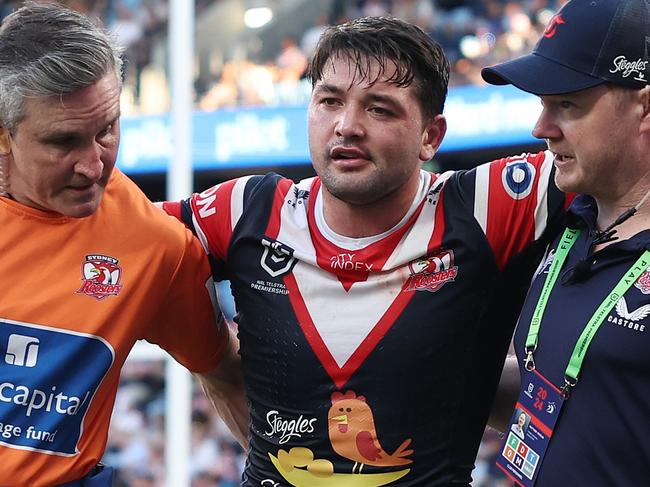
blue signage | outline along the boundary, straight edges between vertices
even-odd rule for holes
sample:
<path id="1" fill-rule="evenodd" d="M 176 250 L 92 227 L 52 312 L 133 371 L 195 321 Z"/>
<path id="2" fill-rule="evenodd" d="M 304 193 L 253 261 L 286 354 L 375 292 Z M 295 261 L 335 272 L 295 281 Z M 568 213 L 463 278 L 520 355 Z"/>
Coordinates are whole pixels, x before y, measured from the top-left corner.
<path id="1" fill-rule="evenodd" d="M 307 138 L 307 106 L 269 107 L 226 109 L 213 112 L 194 112 L 193 117 L 192 161 L 195 169 L 210 169 L 305 164 L 310 162 Z M 440 151 L 445 152 L 531 143 L 536 141 L 530 133 L 542 108 L 537 98 L 510 86 L 498 87 L 489 86 L 450 88 L 445 110 L 449 128 Z M 171 156 L 174 142 L 168 115 L 125 117 L 121 123 L 122 139 L 117 165 L 125 172 L 131 174 L 140 173 L 164 172 Z"/>

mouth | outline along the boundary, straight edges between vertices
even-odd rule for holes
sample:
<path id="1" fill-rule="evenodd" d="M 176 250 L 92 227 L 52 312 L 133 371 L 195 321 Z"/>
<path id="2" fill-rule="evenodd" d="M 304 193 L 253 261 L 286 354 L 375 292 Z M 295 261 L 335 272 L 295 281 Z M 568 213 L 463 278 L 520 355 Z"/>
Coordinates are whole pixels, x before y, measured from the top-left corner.
<path id="1" fill-rule="evenodd" d="M 371 157 L 364 151 L 356 147 L 336 146 L 330 152 L 330 159 L 336 164 L 343 167 L 355 167 L 367 164 Z"/>
<path id="2" fill-rule="evenodd" d="M 556 152 L 553 151 L 554 157 L 555 155 L 554 161 L 556 166 L 561 166 L 567 164 L 571 162 L 575 159 L 573 156 Z"/>

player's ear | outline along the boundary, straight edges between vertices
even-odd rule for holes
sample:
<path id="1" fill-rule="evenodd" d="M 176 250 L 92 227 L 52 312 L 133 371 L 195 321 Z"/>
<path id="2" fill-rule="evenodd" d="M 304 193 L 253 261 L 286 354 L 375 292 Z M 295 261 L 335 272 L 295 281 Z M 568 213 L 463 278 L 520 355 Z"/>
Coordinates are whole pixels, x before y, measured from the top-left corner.
<path id="1" fill-rule="evenodd" d="M 440 114 L 435 116 L 426 123 L 422 138 L 422 144 L 419 157 L 421 161 L 425 162 L 431 160 L 436 153 L 445 135 L 447 126 L 445 117 Z"/>
<path id="2" fill-rule="evenodd" d="M 640 90 L 639 94 L 641 99 L 641 103 L 643 108 L 641 120 L 641 124 L 640 131 L 642 133 L 650 134 L 650 85 Z"/>
<path id="3" fill-rule="evenodd" d="M 0 155 L 8 155 L 11 151 L 11 135 L 9 130 L 5 127 L 0 125 Z"/>

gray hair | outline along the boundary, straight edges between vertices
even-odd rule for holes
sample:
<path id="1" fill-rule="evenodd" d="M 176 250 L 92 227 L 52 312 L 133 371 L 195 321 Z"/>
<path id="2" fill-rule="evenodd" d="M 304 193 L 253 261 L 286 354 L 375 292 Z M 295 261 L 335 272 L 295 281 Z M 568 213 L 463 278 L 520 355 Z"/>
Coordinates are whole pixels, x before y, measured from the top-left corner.
<path id="1" fill-rule="evenodd" d="M 0 123 L 12 133 L 24 116 L 24 100 L 29 97 L 60 96 L 94 84 L 112 70 L 121 82 L 122 66 L 121 49 L 101 25 L 74 11 L 53 3 L 39 3 L 30 1 L 5 18 L 0 27 Z"/>

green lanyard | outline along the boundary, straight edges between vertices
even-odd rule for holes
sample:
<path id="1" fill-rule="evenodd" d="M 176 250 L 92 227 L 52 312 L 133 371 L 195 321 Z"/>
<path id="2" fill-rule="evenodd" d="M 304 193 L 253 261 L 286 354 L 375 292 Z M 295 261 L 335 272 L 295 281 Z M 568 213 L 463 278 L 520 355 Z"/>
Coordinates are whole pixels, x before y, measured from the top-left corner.
<path id="1" fill-rule="evenodd" d="M 650 251 L 646 250 L 625 274 L 599 306 L 586 325 L 574 348 L 565 372 L 565 384 L 562 390 L 566 398 L 577 383 L 578 378 L 586 353 L 595 334 L 604 321 L 607 315 L 625 293 L 650 265 Z M 533 354 L 537 347 L 539 331 L 543 315 L 548 303 L 548 299 L 571 248 L 577 240 L 580 230 L 566 228 L 564 232 L 552 262 L 531 320 L 525 346 L 526 354 L 525 366 L 527 370 L 535 369 Z"/>

